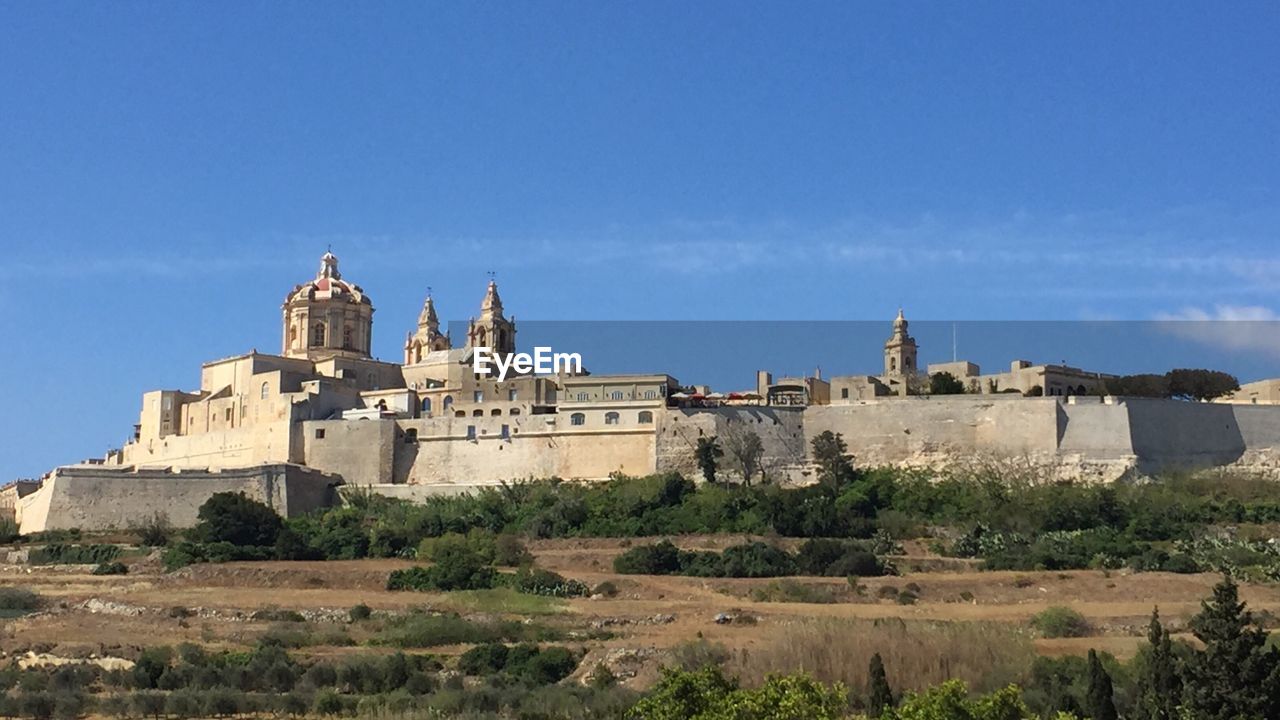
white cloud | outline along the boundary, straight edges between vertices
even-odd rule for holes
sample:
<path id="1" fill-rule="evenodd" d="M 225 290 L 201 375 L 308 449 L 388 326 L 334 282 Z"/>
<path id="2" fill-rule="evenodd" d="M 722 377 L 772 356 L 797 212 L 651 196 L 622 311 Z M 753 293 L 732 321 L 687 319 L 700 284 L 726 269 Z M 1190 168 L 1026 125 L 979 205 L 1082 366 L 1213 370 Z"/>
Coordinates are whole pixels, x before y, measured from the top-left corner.
<path id="1" fill-rule="evenodd" d="M 1260 352 L 1280 359 L 1280 315 L 1269 308 L 1261 306 L 1216 305 L 1210 310 L 1192 307 L 1187 307 L 1176 313 L 1164 313 L 1157 315 L 1157 326 L 1161 331 L 1205 345 L 1235 351 Z"/>

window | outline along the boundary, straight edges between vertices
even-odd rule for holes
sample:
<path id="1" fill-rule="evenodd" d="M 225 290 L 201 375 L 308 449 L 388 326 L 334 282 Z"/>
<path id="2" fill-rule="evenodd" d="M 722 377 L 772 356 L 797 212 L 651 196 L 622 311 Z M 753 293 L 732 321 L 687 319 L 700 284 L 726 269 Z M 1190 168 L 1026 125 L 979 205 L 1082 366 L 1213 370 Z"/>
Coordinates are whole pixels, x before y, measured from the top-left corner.
<path id="1" fill-rule="evenodd" d="M 312 340 L 311 345 L 314 347 L 320 347 L 325 345 L 325 328 L 324 323 L 321 322 L 314 325 L 312 331 Z"/>
<path id="2" fill-rule="evenodd" d="M 521 409 L 517 407 L 514 407 L 510 409 L 508 414 L 512 416 L 517 416 L 521 414 Z"/>
<path id="3" fill-rule="evenodd" d="M 466 414 L 464 410 L 459 410 L 455 412 L 455 417 L 458 418 L 462 418 L 466 417 Z"/>
<path id="4" fill-rule="evenodd" d="M 653 415 L 651 411 L 641 411 L 638 415 L 638 422 L 641 424 L 651 424 L 653 421 Z"/>
<path id="5" fill-rule="evenodd" d="M 262 382 L 260 389 L 260 399 L 264 400 L 268 398 L 269 392 L 269 384 L 266 382 Z"/>
<path id="6" fill-rule="evenodd" d="M 478 390 L 473 392 L 473 402 L 480 403 L 484 401 L 484 394 L 482 390 Z"/>
<path id="7" fill-rule="evenodd" d="M 510 439 L 510 426 L 504 423 L 501 427 L 501 435 L 500 435 L 502 439 Z"/>
<path id="8" fill-rule="evenodd" d="M 484 414 L 482 409 L 477 409 L 472 412 L 473 417 L 483 417 Z"/>
<path id="9" fill-rule="evenodd" d="M 379 389 L 379 386 L 377 382 L 376 374 L 373 372 L 369 372 L 367 375 L 367 384 L 370 389 Z"/>
<path id="10" fill-rule="evenodd" d="M 644 392 L 644 398 L 651 400 L 657 398 L 657 392 L 654 390 L 648 390 Z"/>
<path id="11" fill-rule="evenodd" d="M 227 408 L 225 412 L 225 418 L 226 422 L 230 423 L 233 419 L 233 408 Z"/>
<path id="12" fill-rule="evenodd" d="M 352 331 L 349 326 L 344 328 L 343 333 L 343 349 L 350 349 L 353 347 L 352 342 Z"/>
<path id="13" fill-rule="evenodd" d="M 314 435 L 315 439 L 319 440 L 325 438 L 325 434 L 326 432 L 324 428 L 316 428 Z"/>
<path id="14" fill-rule="evenodd" d="M 624 397 L 624 392 L 617 390 L 610 392 L 610 399 L 615 400 L 622 400 Z"/>
<path id="15" fill-rule="evenodd" d="M 590 399 L 590 393 L 586 392 L 578 392 L 577 395 L 577 401 L 586 401 Z"/>
<path id="16" fill-rule="evenodd" d="M 430 414 L 432 407 L 431 397 L 423 397 L 421 404 L 421 409 L 424 414 Z"/>
<path id="17" fill-rule="evenodd" d="M 897 371 L 897 358 L 890 358 L 890 371 Z"/>
<path id="18" fill-rule="evenodd" d="M 297 343 L 297 339 L 298 333 L 296 325 L 291 325 L 289 332 L 289 345 L 291 348 L 296 347 Z"/>
<path id="19" fill-rule="evenodd" d="M 453 397 L 446 395 L 443 401 L 443 406 L 445 410 L 447 410 L 452 407 L 453 403 Z"/>
<path id="20" fill-rule="evenodd" d="M 614 425 L 619 424 L 619 413 L 610 411 L 605 414 L 605 425 Z"/>
<path id="21" fill-rule="evenodd" d="M 404 440 L 405 444 L 415 444 L 418 440 L 417 429 L 410 428 L 405 430 Z"/>
<path id="22" fill-rule="evenodd" d="M 508 390 L 508 402 L 516 402 L 518 398 L 518 393 L 516 389 L 513 388 Z"/>
<path id="23" fill-rule="evenodd" d="M 476 426 L 472 425 L 467 426 L 467 431 L 466 438 L 469 440 L 476 440 Z"/>
<path id="24" fill-rule="evenodd" d="M 571 425 L 576 426 L 580 426 L 585 424 L 585 415 L 582 413 L 573 413 L 571 416 Z"/>
<path id="25" fill-rule="evenodd" d="M 849 397 L 849 389 L 847 388 L 842 388 L 841 391 L 841 398 L 844 399 L 848 399 Z"/>
<path id="26" fill-rule="evenodd" d="M 493 409 L 492 409 L 490 414 L 493 416 L 501 416 L 502 412 L 500 408 L 495 408 Z"/>

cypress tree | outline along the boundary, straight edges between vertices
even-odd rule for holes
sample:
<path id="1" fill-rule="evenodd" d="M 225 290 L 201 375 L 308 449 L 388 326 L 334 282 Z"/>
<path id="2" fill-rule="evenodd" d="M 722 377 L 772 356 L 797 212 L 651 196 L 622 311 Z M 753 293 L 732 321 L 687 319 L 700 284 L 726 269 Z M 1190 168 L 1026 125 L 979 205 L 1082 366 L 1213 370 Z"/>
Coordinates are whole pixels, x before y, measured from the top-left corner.
<path id="1" fill-rule="evenodd" d="M 1153 611 L 1148 630 L 1148 646 L 1142 672 L 1137 681 L 1137 696 L 1133 713 L 1134 720 L 1177 720 L 1182 691 L 1182 682 L 1169 633 L 1162 625 L 1156 607 Z"/>
<path id="2" fill-rule="evenodd" d="M 869 663 L 868 702 L 871 717 L 879 717 L 886 708 L 894 707 L 894 698 L 892 690 L 888 683 L 882 659 L 879 653 L 875 653 Z"/>
<path id="3" fill-rule="evenodd" d="M 1202 602 L 1202 609 L 1190 622 L 1191 629 L 1204 646 L 1204 650 L 1198 650 L 1188 663 L 1183 694 L 1184 708 L 1198 720 L 1237 720 L 1241 718 L 1280 718 L 1280 652 L 1267 646 L 1267 632 L 1256 626 L 1252 614 L 1239 599 L 1237 585 L 1228 577 L 1214 587 L 1212 599 Z"/>
<path id="4" fill-rule="evenodd" d="M 1118 720 L 1118 716 L 1113 699 L 1113 686 L 1111 678 L 1102 665 L 1095 650 L 1090 649 L 1088 655 L 1088 686 L 1086 696 L 1086 709 L 1088 716 L 1094 720 Z"/>

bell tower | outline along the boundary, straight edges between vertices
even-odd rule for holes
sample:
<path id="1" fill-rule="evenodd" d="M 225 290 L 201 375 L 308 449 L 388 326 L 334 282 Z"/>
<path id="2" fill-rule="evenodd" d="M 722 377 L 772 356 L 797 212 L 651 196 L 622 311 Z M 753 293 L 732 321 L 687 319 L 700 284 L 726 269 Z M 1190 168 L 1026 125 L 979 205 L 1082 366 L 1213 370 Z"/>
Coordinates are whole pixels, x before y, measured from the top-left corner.
<path id="1" fill-rule="evenodd" d="M 888 377 L 901 377 L 913 374 L 917 371 L 917 355 L 918 349 L 916 341 L 908 334 L 908 323 L 900 307 L 896 318 L 893 323 L 893 334 L 885 344 L 884 349 L 884 375 Z"/>
<path id="2" fill-rule="evenodd" d="M 515 335 L 516 331 L 514 317 L 509 319 L 504 316 L 502 304 L 495 281 L 491 279 L 481 306 L 481 315 L 469 322 L 467 337 L 467 348 L 482 347 L 491 348 L 496 356 L 504 357 L 515 352 Z"/>
<path id="3" fill-rule="evenodd" d="M 418 320 L 416 332 L 410 333 L 406 339 L 404 364 L 408 365 L 422 362 L 427 354 L 434 351 L 449 349 L 451 345 L 449 337 L 444 334 L 440 333 L 440 325 L 432 297 L 428 294 Z"/>

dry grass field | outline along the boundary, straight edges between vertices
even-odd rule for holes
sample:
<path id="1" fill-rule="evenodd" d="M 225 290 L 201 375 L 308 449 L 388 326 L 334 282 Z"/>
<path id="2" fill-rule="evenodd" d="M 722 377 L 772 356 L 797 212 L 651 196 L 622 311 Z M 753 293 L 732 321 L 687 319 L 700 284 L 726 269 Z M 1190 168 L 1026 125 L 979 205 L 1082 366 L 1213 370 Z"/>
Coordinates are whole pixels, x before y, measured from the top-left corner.
<path id="1" fill-rule="evenodd" d="M 134 657 L 141 647 L 191 642 L 214 648 L 248 648 L 266 633 L 305 630 L 309 639 L 295 651 L 312 657 L 387 650 L 372 644 L 383 619 L 419 609 L 460 613 L 463 617 L 520 619 L 560 628 L 589 653 L 583 669 L 601 662 L 621 667 L 627 683 L 644 685 L 660 666 L 686 653 L 721 652 L 729 666 L 745 677 L 759 677 L 774 670 L 803 668 L 823 679 L 859 684 L 870 654 L 881 651 L 903 687 L 923 686 L 952 676 L 989 686 L 1024 669 L 1035 655 L 1083 654 L 1091 647 L 1129 658 L 1144 641 L 1145 624 L 1154 605 L 1175 633 L 1197 609 L 1218 576 L 1116 571 L 980 572 L 964 563 L 938 563 L 938 570 L 862 580 L 856 592 L 844 578 L 797 578 L 786 581 L 821 594 L 825 602 L 770 602 L 757 599 L 775 580 L 626 576 L 611 572 L 612 557 L 638 541 L 591 539 L 532 542 L 529 546 L 539 565 L 593 586 L 608 580 L 618 588 L 616 596 L 553 601 L 499 590 L 443 594 L 385 591 L 386 575 L 411 561 L 248 562 L 193 566 L 165 574 L 154 557 L 133 559 L 128 575 L 94 576 L 88 566 L 0 566 L 0 585 L 26 587 L 47 599 L 44 611 L 0 622 L 0 650 L 7 658 L 37 653 L 61 657 Z M 1052 639 L 1038 637 L 1028 624 L 1033 615 L 1051 606 L 1068 606 L 1087 618 L 1090 629 L 1087 637 Z M 1280 614 L 1280 588 L 1254 585 L 1242 587 L 1242 596 L 1254 610 Z M 724 548 L 742 537 L 683 537 L 678 544 L 688 548 Z M 265 609 L 298 611 L 306 623 L 252 618 Z M 346 611 L 362 602 L 374 610 L 373 621 L 350 623 Z M 883 597 L 889 588 L 911 588 L 919 597 L 913 605 Z M 456 654 L 462 647 L 441 646 L 429 651 Z M 733 621 L 716 622 L 722 613 Z"/>

